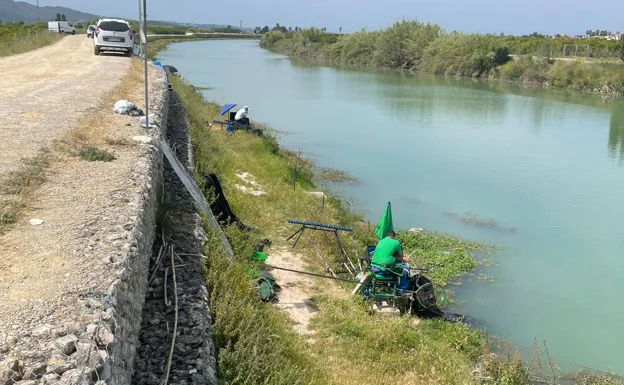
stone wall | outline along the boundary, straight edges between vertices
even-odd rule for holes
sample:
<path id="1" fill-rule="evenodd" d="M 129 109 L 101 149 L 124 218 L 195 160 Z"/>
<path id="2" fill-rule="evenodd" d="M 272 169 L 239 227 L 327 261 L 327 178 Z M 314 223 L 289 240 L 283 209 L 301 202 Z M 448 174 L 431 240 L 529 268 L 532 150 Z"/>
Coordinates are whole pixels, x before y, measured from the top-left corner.
<path id="1" fill-rule="evenodd" d="M 91 321 L 78 336 L 76 354 L 76 376 L 69 383 L 87 383 L 96 380 L 111 385 L 130 385 L 141 324 L 141 317 L 148 285 L 148 273 L 150 258 L 154 241 L 159 202 L 163 184 L 163 153 L 156 144 L 146 144 L 146 148 L 136 167 L 143 176 L 141 183 L 141 193 L 134 198 L 139 212 L 134 222 L 127 225 L 132 230 L 128 240 L 130 247 L 125 257 L 121 262 L 117 278 L 112 282 L 106 294 L 100 298 L 86 298 L 81 305 L 81 313 L 91 316 Z M 150 115 L 154 114 L 154 124 L 158 127 L 145 130 L 146 136 L 134 140 L 146 141 L 148 136 L 153 142 L 162 140 L 166 131 L 169 109 L 169 92 L 168 82 L 163 70 L 157 67 L 157 71 L 162 71 L 161 80 L 150 89 Z"/>

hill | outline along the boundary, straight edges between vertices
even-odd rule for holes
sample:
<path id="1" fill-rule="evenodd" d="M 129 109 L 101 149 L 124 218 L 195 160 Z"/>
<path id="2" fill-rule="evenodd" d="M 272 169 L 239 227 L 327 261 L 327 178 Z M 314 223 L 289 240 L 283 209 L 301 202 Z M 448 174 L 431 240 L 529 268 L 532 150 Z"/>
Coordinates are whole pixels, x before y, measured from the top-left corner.
<path id="1" fill-rule="evenodd" d="M 41 6 L 38 11 L 36 6 L 26 2 L 10 0 L 0 0 L 0 21 L 5 22 L 15 22 L 24 21 L 28 22 L 54 20 L 57 13 L 65 14 L 68 21 L 75 22 L 97 20 L 101 16 L 75 10 L 67 7 L 49 6 Z M 157 26 L 169 26 L 192 27 L 204 29 L 208 28 L 217 29 L 226 27 L 226 25 L 214 24 L 203 24 L 185 23 L 155 20 L 154 21 L 148 20 L 148 25 Z M 254 29 L 248 28 L 244 28 L 244 32 L 250 32 Z M 239 26 L 233 25 L 234 29 Z"/>
<path id="2" fill-rule="evenodd" d="M 10 0 L 0 0 L 0 20 L 3 22 L 13 22 L 24 21 L 31 22 L 39 20 L 54 20 L 57 13 L 65 14 L 68 21 L 76 22 L 86 20 L 97 19 L 98 16 L 64 7 L 52 6 L 41 6 L 38 10 L 36 6 L 25 2 Z"/>

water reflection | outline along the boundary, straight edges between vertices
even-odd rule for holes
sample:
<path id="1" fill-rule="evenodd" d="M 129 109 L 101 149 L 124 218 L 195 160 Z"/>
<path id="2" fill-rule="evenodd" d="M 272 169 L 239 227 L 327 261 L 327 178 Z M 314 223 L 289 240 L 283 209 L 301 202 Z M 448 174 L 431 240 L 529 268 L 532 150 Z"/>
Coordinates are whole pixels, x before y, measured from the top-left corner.
<path id="1" fill-rule="evenodd" d="M 610 128 L 609 132 L 608 143 L 609 153 L 612 158 L 620 164 L 624 164 L 624 103 L 619 103 L 614 105 L 611 112 Z"/>

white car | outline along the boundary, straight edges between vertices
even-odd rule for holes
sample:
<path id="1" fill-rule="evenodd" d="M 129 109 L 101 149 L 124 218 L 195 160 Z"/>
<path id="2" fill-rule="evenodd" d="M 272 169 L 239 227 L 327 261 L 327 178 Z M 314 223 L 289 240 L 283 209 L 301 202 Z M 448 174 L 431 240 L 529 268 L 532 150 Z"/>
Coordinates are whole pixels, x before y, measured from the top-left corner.
<path id="1" fill-rule="evenodd" d="M 133 32 L 128 21 L 119 19 L 100 19 L 97 24 L 93 35 L 94 49 L 94 54 L 99 55 L 101 51 L 107 50 L 110 51 L 120 51 L 125 52 L 128 56 L 132 56 L 134 46 L 133 37 Z"/>
<path id="2" fill-rule="evenodd" d="M 87 33 L 86 34 L 88 38 L 93 38 L 94 33 L 96 26 L 94 25 L 89 25 L 87 29 Z"/>

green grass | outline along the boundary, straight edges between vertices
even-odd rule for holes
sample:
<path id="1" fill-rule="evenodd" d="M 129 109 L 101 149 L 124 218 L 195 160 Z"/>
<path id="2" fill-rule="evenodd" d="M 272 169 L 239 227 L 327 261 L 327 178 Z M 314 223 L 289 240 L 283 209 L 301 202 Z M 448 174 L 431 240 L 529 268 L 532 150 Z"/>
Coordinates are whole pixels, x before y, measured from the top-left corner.
<path id="1" fill-rule="evenodd" d="M 204 271 L 210 296 L 211 315 L 214 321 L 212 331 L 218 359 L 218 376 L 220 384 L 281 384 L 285 385 L 298 384 L 320 384 L 325 383 L 323 370 L 310 354 L 305 342 L 293 332 L 287 317 L 270 304 L 262 304 L 258 302 L 255 290 L 250 283 L 250 277 L 246 270 L 249 265 L 244 257 L 252 252 L 250 245 L 241 247 L 241 243 L 236 243 L 236 261 L 228 263 L 227 259 L 219 250 L 219 239 L 213 232 L 208 231 L 209 242 L 205 247 L 205 252 L 208 257 Z"/>
<path id="2" fill-rule="evenodd" d="M 35 157 L 23 160 L 17 169 L 5 175 L 0 175 L 0 234 L 7 230 L 11 224 L 17 222 L 25 205 L 24 201 L 26 197 L 40 186 L 46 180 L 46 171 L 51 159 L 51 153 L 43 147 Z"/>
<path id="3" fill-rule="evenodd" d="M 206 101 L 178 78 L 174 77 L 172 83 L 189 115 L 194 152 L 196 181 L 201 186 L 203 173 L 214 172 L 218 174 L 233 211 L 247 224 L 259 228 L 249 239 L 230 227 L 226 230 L 235 251 L 235 260 L 229 263 L 219 250 L 216 235 L 209 230 L 210 241 L 204 251 L 208 257 L 205 268 L 206 280 L 210 293 L 216 347 L 218 352 L 218 375 L 222 384 L 350 384 L 403 382 L 409 384 L 475 384 L 486 383 L 471 376 L 478 362 L 483 361 L 487 340 L 486 335 L 457 324 L 423 320 L 416 326 L 412 317 L 389 317 L 368 311 L 366 304 L 349 296 L 347 290 L 336 292 L 318 285 L 314 299 L 318 311 L 310 326 L 315 333 L 311 337 L 294 334 L 287 314 L 272 306 L 260 303 L 245 269 L 251 266 L 247 259 L 251 252 L 251 245 L 265 236 L 272 240 L 274 248 L 287 246 L 284 239 L 295 230 L 285 220 L 293 218 L 349 225 L 355 228 L 354 234 L 344 236 L 343 240 L 350 255 L 374 241 L 372 231 L 360 216 L 349 211 L 340 200 L 331 196 L 322 212 L 320 200 L 307 194 L 306 189 L 313 189 L 319 175 L 309 161 L 303 160 L 296 153 L 279 148 L 272 134 L 261 138 L 241 132 L 228 136 L 222 131 L 209 131 L 207 123 L 218 117 L 220 106 Z M 415 249 L 419 264 L 436 264 L 442 266 L 431 277 L 438 286 L 451 282 L 459 275 L 469 273 L 479 262 L 471 257 L 470 250 L 489 250 L 486 246 L 437 234 L 402 234 L 401 239 L 409 252 Z M 525 365 L 502 357 L 498 366 L 493 365 L 487 375 L 492 378 L 502 378 L 503 373 L 515 373 L 513 378 L 521 378 Z M 235 186 L 243 184 L 236 174 L 241 172 L 250 173 L 266 195 L 254 196 L 242 192 Z M 339 256 L 335 246 L 321 235 L 309 237 L 327 258 Z M 320 266 L 305 248 L 297 251 L 309 264 L 306 269 L 317 272 Z M 301 172 L 297 185 L 293 189 L 292 172 L 296 167 Z M 524 384 L 520 380 L 506 384 Z M 451 251 L 448 255 L 436 251 Z"/>
<path id="4" fill-rule="evenodd" d="M 579 41 L 533 37 L 517 37 L 471 34 L 444 31 L 440 26 L 408 20 L 402 20 L 381 31 L 361 31 L 346 35 L 323 34 L 313 29 L 287 33 L 272 31 L 262 36 L 260 46 L 309 61 L 330 63 L 334 65 L 419 72 L 438 75 L 453 76 L 483 77 L 488 79 L 535 84 L 586 92 L 598 92 L 622 95 L 624 91 L 624 62 L 624 41 L 620 42 L 592 39 Z M 589 44 L 593 59 L 581 58 L 571 61 L 551 60 L 555 57 L 562 56 L 564 44 Z M 519 60 L 511 60 L 510 54 L 528 56 Z"/>
<path id="5" fill-rule="evenodd" d="M 115 154 L 107 150 L 92 146 L 86 146 L 77 151 L 75 155 L 84 160 L 89 161 L 96 161 L 109 162 L 114 160 L 117 158 Z"/>
<path id="6" fill-rule="evenodd" d="M 25 24 L 15 23 L 7 23 L 5 24 L 0 24 L 0 57 L 31 51 L 54 43 L 60 40 L 64 36 L 61 34 L 48 32 L 46 23 Z"/>

